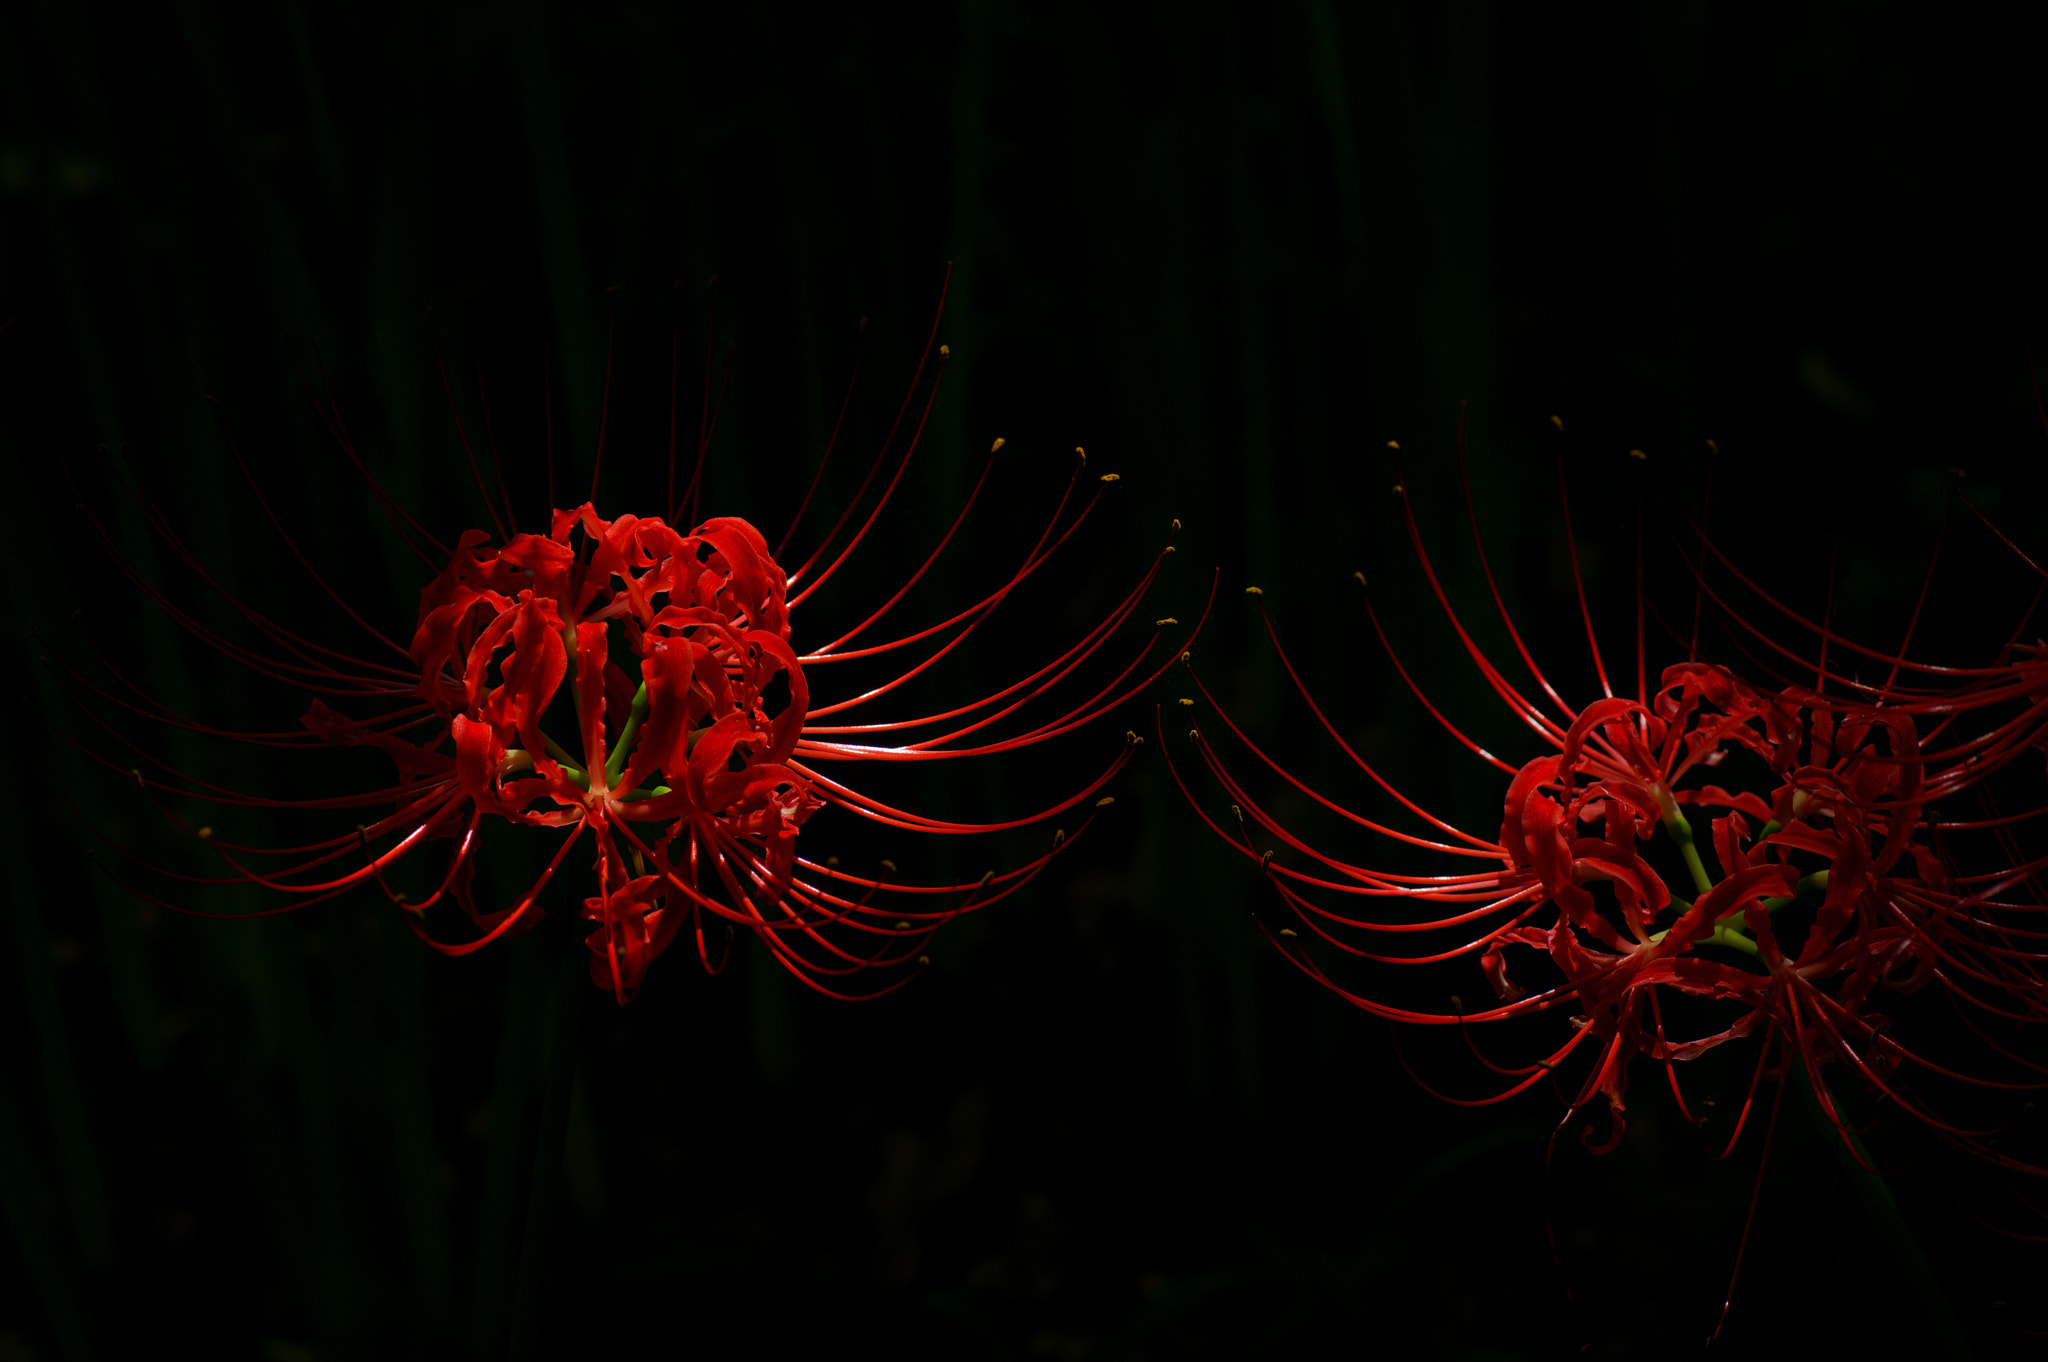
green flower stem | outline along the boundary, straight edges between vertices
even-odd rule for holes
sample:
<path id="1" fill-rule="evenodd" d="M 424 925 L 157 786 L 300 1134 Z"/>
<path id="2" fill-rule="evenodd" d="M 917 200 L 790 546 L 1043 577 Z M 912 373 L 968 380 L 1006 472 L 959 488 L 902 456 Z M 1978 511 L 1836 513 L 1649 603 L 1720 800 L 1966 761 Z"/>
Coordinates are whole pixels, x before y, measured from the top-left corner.
<path id="1" fill-rule="evenodd" d="M 1811 892 L 1823 891 L 1828 887 L 1831 873 L 1827 870 L 1821 870 L 1805 876 L 1797 882 L 1794 894 L 1790 896 L 1768 898 L 1763 901 L 1767 909 L 1774 912 L 1778 909 L 1792 903 L 1799 897 Z"/>
<path id="2" fill-rule="evenodd" d="M 547 735 L 542 734 L 544 745 L 549 755 L 556 760 L 570 780 L 585 790 L 589 789 L 588 774 L 561 745 Z"/>
<path id="3" fill-rule="evenodd" d="M 1696 944 L 1721 945 L 1730 947 L 1753 956 L 1759 953 L 1755 941 L 1727 924 L 1734 919 L 1725 919 L 1717 923 L 1713 932 L 1696 939 Z M 1692 909 L 1694 903 L 1675 895 L 1672 898 L 1672 907 L 1681 917 Z M 1667 929 L 1653 934 L 1647 939 L 1651 945 L 1661 942 L 1669 933 Z"/>
<path id="4" fill-rule="evenodd" d="M 1661 820 L 1677 845 L 1699 892 L 1704 895 L 1715 886 L 1699 855 L 1690 824 L 1668 793 L 1660 790 Z M 1717 920 L 1711 933 L 1699 939 L 1699 944 L 1722 945 L 1755 957 L 1760 953 L 1756 942 L 1739 928 L 1744 916 L 1739 910 Z M 1804 894 L 1826 888 L 1830 875 L 1824 870 L 1801 878 L 1793 895 L 1763 899 L 1766 912 L 1773 912 L 1794 902 Z M 1760 835 L 1767 836 L 1782 827 L 1774 821 L 1766 824 Z M 1666 933 L 1660 932 L 1649 938 L 1653 943 L 1662 940 Z M 1685 904 L 1679 912 L 1689 911 L 1691 904 Z"/>
<path id="5" fill-rule="evenodd" d="M 1662 822 L 1678 846 L 1696 887 L 1701 895 L 1709 892 L 1715 885 L 1701 861 L 1690 825 L 1670 795 L 1659 787 L 1658 794 L 1662 810 Z"/>
<path id="6" fill-rule="evenodd" d="M 1875 1165 L 1861 1139 L 1849 1128 L 1838 1129 L 1822 1108 L 1804 1063 L 1794 1063 L 1788 1080 L 1798 1088 L 1802 1106 L 1835 1153 L 1841 1172 L 1856 1192 L 1870 1222 L 1900 1270 L 1911 1294 L 1915 1297 L 1938 1344 L 1940 1355 L 1952 1362 L 1971 1362 L 1975 1355 L 1934 1275 L 1929 1261 L 1909 1229 L 1884 1178 L 1872 1171 Z"/>
<path id="7" fill-rule="evenodd" d="M 1793 895 L 1764 898 L 1762 903 L 1767 912 L 1773 913 L 1796 902 L 1799 898 L 1810 892 L 1825 890 L 1829 881 L 1829 871 L 1823 870 L 1806 876 L 1798 882 Z M 1739 924 L 1743 915 L 1739 912 L 1718 919 L 1716 926 Z"/>
<path id="8" fill-rule="evenodd" d="M 575 713 L 580 715 L 582 711 L 581 691 L 578 676 L 577 658 L 578 644 L 576 630 L 573 625 L 564 625 L 561 635 L 565 645 L 567 657 L 566 675 L 571 691 L 571 698 Z"/>
<path id="9" fill-rule="evenodd" d="M 1699 944 L 1718 945 L 1729 947 L 1754 957 L 1759 955 L 1760 949 L 1753 938 L 1733 927 L 1717 924 L 1713 932 L 1699 940 Z"/>
<path id="10" fill-rule="evenodd" d="M 644 680 L 633 697 L 628 718 L 605 765 L 608 786 L 620 780 L 642 724 L 649 710 L 649 698 Z"/>
<path id="11" fill-rule="evenodd" d="M 475 1221 L 468 1362 L 495 1362 L 503 1356 L 510 1309 L 510 1293 L 523 1205 L 520 1163 L 531 1124 L 530 1095 L 535 1076 L 533 1057 L 539 1045 L 546 998 L 552 993 L 552 979 L 537 937 L 528 936 L 507 944 L 509 968 L 502 999 L 496 1050 L 496 1079 L 488 1117 L 488 1136 L 482 1173 L 482 1191 Z"/>
<path id="12" fill-rule="evenodd" d="M 1715 944 L 1733 948 L 1753 956 L 1759 955 L 1759 948 L 1754 939 L 1740 929 L 1745 914 L 1736 912 L 1717 920 L 1713 933 L 1701 939 L 1703 944 Z M 1830 874 L 1824 870 L 1809 875 L 1800 880 L 1793 895 L 1764 898 L 1762 903 L 1767 912 L 1773 913 L 1795 902 L 1804 895 L 1815 890 L 1825 890 Z"/>
<path id="13" fill-rule="evenodd" d="M 537 1137 L 518 1269 L 515 1275 L 508 1362 L 527 1362 L 538 1355 L 539 1336 L 549 1284 L 546 1274 L 562 1174 L 570 1104 L 578 1060 L 581 1016 L 590 988 L 586 953 L 572 934 L 564 932 L 556 947 L 560 952 L 552 1032 L 542 1074 L 543 1107 Z"/>

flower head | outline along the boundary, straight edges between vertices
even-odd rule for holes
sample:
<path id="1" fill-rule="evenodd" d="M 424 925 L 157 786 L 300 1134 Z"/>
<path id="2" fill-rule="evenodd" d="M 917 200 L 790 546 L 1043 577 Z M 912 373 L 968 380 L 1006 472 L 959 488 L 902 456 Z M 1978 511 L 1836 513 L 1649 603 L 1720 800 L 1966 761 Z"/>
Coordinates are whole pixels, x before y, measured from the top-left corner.
<path id="1" fill-rule="evenodd" d="M 2001 899 L 2025 869 L 1968 875 L 1951 862 L 1927 804 L 1957 767 L 1931 764 L 1914 710 L 1873 694 L 1843 701 L 1796 683 L 1765 690 L 1697 658 L 1668 667 L 1653 691 L 1639 665 L 1637 696 L 1616 695 L 1595 643 L 1592 656 L 1603 694 L 1575 708 L 1538 666 L 1495 589 L 1501 622 L 1535 685 L 1519 686 L 1481 649 L 1441 588 L 1403 490 L 1401 503 L 1412 544 L 1438 602 L 1484 681 L 1543 750 L 1517 765 L 1486 750 L 1447 719 L 1414 683 L 1365 600 L 1375 630 L 1400 676 L 1452 739 L 1495 769 L 1505 788 L 1501 824 L 1492 837 L 1461 829 L 1401 793 L 1344 741 L 1303 687 L 1301 692 L 1332 740 L 1417 826 L 1387 824 L 1320 794 L 1257 745 L 1218 707 L 1221 722 L 1273 774 L 1362 831 L 1446 859 L 1442 873 L 1408 873 L 1311 846 L 1258 799 L 1198 725 L 1189 738 L 1231 805 L 1235 827 L 1203 811 L 1208 822 L 1260 867 L 1296 925 L 1265 930 L 1294 965 L 1364 1010 L 1397 1022 L 1466 1028 L 1562 1011 L 1570 1024 L 1529 1063 L 1486 1066 L 1508 1080 L 1484 1104 L 1576 1071 L 1568 1109 L 1607 1108 L 1606 1133 L 1587 1124 L 1581 1138 L 1602 1153 L 1622 1138 L 1629 1075 L 1639 1061 L 1661 1068 L 1685 1108 L 1675 1065 L 1742 1038 L 1763 1039 L 1731 1148 L 1750 1112 L 1758 1077 L 1800 1064 L 1823 1095 L 1822 1066 L 1838 1065 L 1954 1142 L 2003 1166 L 2034 1170 L 1934 1112 L 1908 1078 L 1914 1073 L 2010 1087 L 1938 1065 L 1897 1040 L 1877 1006 L 1933 983 L 1983 1016 L 2048 1021 L 2048 978 L 2037 942 L 2040 907 Z M 1492 1007 L 1429 1012 L 1347 986 L 1320 961 L 1326 947 L 1366 962 L 1477 967 L 1497 997 Z M 1192 663 L 1187 672 L 1205 701 L 1215 704 Z"/>
<path id="2" fill-rule="evenodd" d="M 439 725 L 401 764 L 428 768 L 445 742 L 449 803 L 468 807 L 470 827 L 487 814 L 529 826 L 586 828 L 596 840 L 599 894 L 585 901 L 594 980 L 628 997 L 705 893 L 695 874 L 673 875 L 675 867 L 714 867 L 723 899 L 771 909 L 789 897 L 798 828 L 823 802 L 810 780 L 790 767 L 809 706 L 803 668 L 790 646 L 786 577 L 755 527 L 737 518 L 715 519 L 681 535 L 657 518 L 604 521 L 588 506 L 555 514 L 549 535 L 521 534 L 494 551 L 481 531 L 465 533 L 447 569 L 424 590 L 410 654 L 421 670 L 416 692 Z M 573 751 L 541 730 L 567 682 Z M 354 732 L 317 699 L 307 726 L 326 733 Z M 614 625 L 639 681 L 610 657 Z M 466 875 L 455 888 L 471 915 Z M 650 844 L 634 825 L 660 828 Z"/>
<path id="3" fill-rule="evenodd" d="M 415 933 L 452 956 L 540 924 L 542 892 L 587 834 L 596 890 L 581 899 L 592 982 L 630 1000 L 656 957 L 687 932 L 707 968 L 719 968 L 731 929 L 750 931 L 813 988 L 845 997 L 842 979 L 872 968 L 920 964 L 933 932 L 950 918 L 1016 893 L 1070 840 L 1063 831 L 1025 863 L 963 883 L 906 883 L 889 863 L 868 877 L 798 851 L 801 831 L 828 804 L 888 828 L 947 835 L 1025 827 L 1079 809 L 1078 835 L 1106 799 L 1099 792 L 1132 755 L 1134 739 L 1052 806 L 993 824 L 925 816 L 886 803 L 822 772 L 825 764 L 942 761 L 1014 751 L 1079 730 L 1156 676 L 1140 669 L 1158 634 L 1096 689 L 1064 702 L 1053 696 L 1105 647 L 1153 584 L 1170 546 L 1106 616 L 1057 657 L 1000 689 L 927 715 L 849 723 L 961 645 L 1068 541 L 1114 476 L 1103 476 L 1076 512 L 1086 459 L 1079 460 L 1040 538 L 1010 575 L 946 621 L 875 643 L 867 638 L 955 539 L 990 470 L 909 581 L 854 626 L 821 643 L 802 645 L 793 615 L 866 538 L 917 449 L 922 416 L 898 455 L 885 440 L 860 494 L 895 465 L 849 539 L 832 552 L 859 499 L 805 561 L 790 571 L 751 522 L 727 515 L 686 524 L 702 478 L 693 476 L 682 502 L 687 517 L 600 515 L 593 503 L 551 513 L 545 533 L 519 532 L 492 507 L 498 534 L 468 529 L 451 548 L 434 539 L 369 482 L 433 572 L 406 647 L 371 627 L 387 659 L 360 659 L 304 638 L 227 596 L 273 647 L 267 651 L 228 641 L 131 571 L 155 601 L 204 640 L 271 679 L 315 692 L 299 733 L 232 733 L 171 712 L 135 686 L 122 696 L 74 676 L 79 697 L 111 696 L 150 717 L 211 735 L 273 746 L 373 747 L 390 756 L 397 783 L 325 799 L 286 800 L 205 785 L 156 760 L 158 775 L 133 774 L 145 791 L 251 807 L 390 811 L 352 832 L 295 848 L 264 848 L 198 828 L 227 873 L 179 879 L 261 885 L 307 904 L 371 883 L 403 907 Z M 480 908 L 471 893 L 486 820 L 556 836 L 546 869 L 507 905 Z M 830 664 L 908 656 L 896 677 L 820 704 L 812 679 Z M 394 864 L 452 840 L 430 894 L 410 899 L 386 879 Z M 449 943 L 427 917 L 447 899 L 475 924 L 473 938 Z M 322 413 L 349 459 L 364 468 L 330 401 Z M 186 562 L 199 560 L 160 517 L 157 529 Z"/>

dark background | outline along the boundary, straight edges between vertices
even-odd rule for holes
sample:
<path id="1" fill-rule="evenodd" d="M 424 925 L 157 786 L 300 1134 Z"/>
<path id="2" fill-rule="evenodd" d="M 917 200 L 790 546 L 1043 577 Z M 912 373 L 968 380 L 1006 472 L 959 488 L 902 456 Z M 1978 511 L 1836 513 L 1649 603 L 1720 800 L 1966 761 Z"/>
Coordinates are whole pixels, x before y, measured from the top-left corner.
<path id="1" fill-rule="evenodd" d="M 1036 664 L 1096 617 L 1184 520 L 1153 614 L 1193 618 L 1215 568 L 1220 605 L 1197 659 L 1236 717 L 1335 794 L 1362 798 L 1285 688 L 1241 591 L 1252 583 L 1346 735 L 1426 800 L 1490 837 L 1501 783 L 1429 727 L 1373 645 L 1351 574 L 1361 570 L 1433 698 L 1516 761 L 1531 755 L 1436 621 L 1387 487 L 1405 479 L 1459 601 L 1473 600 L 1453 454 L 1461 407 L 1478 511 L 1513 604 L 1569 695 L 1590 687 L 1555 485 L 1562 459 L 1597 625 L 1626 658 L 1638 506 L 1651 601 L 1690 609 L 1678 543 L 1712 486 L 1711 527 L 1729 554 L 1815 610 L 1837 550 L 1836 621 L 1889 645 L 1918 585 L 1952 477 L 2023 546 L 2048 542 L 2027 352 L 2046 320 L 2036 217 L 2040 34 L 2026 6 L 1373 4 L 576 7 L 177 4 L 12 4 L 0 25 L 0 454 L 10 478 L 8 924 L 0 1157 L 10 1257 L 0 1281 L 0 1358 L 122 1356 L 177 1343 L 246 1358 L 496 1355 L 531 1130 L 543 973 L 531 939 L 453 963 L 428 956 L 374 894 L 259 923 L 204 923 L 139 906 L 89 851 L 88 822 L 121 847 L 176 858 L 154 813 L 55 733 L 128 761 L 91 715 L 209 779 L 275 793 L 334 788 L 339 764 L 292 769 L 66 700 L 33 659 L 51 653 L 104 681 L 93 652 L 214 723 L 290 724 L 306 697 L 273 692 L 150 615 L 71 507 L 89 499 L 144 571 L 207 603 L 109 479 L 123 468 L 236 591 L 308 635 L 361 645 L 263 524 L 221 441 L 232 433 L 308 554 L 365 613 L 402 633 L 421 583 L 303 396 L 317 361 L 370 467 L 443 539 L 482 519 L 429 350 L 428 308 L 473 436 L 481 371 L 521 515 L 539 518 L 551 429 L 559 485 L 583 488 L 607 418 L 602 508 L 660 512 L 677 319 L 684 428 L 700 400 L 707 277 L 718 272 L 715 355 L 734 355 L 705 507 L 782 525 L 802 493 L 870 317 L 847 449 L 798 539 L 830 524 L 898 402 L 952 262 L 942 336 L 954 354 L 916 476 L 829 606 L 841 619 L 898 583 L 957 505 L 994 435 L 1010 444 L 960 563 L 912 606 L 929 620 L 1022 554 L 1081 446 L 1120 481 L 1040 598 L 927 690 L 940 698 Z M 679 946 L 627 1010 L 591 992 L 544 1351 L 709 1356 L 883 1346 L 904 1357 L 1664 1357 L 1697 1352 L 1723 1296 L 1762 1142 L 1752 1133 L 1726 1164 L 1645 1076 L 1620 1151 L 1591 1160 L 1567 1133 L 1544 1187 L 1551 1093 L 1473 1112 L 1435 1103 L 1403 1073 L 1387 1034 L 1276 960 L 1251 923 L 1269 892 L 1181 804 L 1153 741 L 1092 833 L 1023 896 L 940 936 L 934 969 L 880 1003 L 816 999 L 749 950 L 708 978 Z M 1743 1356 L 1932 1346 L 1926 1327 L 1815 1134 L 1786 1120 L 1723 1347 Z M 1975 1224 L 1983 1192 L 1914 1129 L 1877 1122 L 1870 1137 L 1980 1356 L 2022 1355 L 2041 1320 L 2038 1255 Z M 917 777 L 904 797 L 978 813 L 1037 807 L 1151 725 L 1151 701 L 1043 760 Z M 1981 544 L 1957 547 L 1916 647 L 1971 659 L 1994 652 L 2030 582 Z M 883 841 L 827 813 L 804 845 L 933 876 L 1018 860 L 1046 830 L 973 850 Z M 1489 1077 L 1457 1049 L 1406 1051 L 1437 1085 L 1478 1096 Z M 499 898 L 524 884 L 532 848 L 508 845 L 486 876 Z M 1709 1091 L 1748 1076 L 1740 1059 L 1695 1065 Z M 1545 1241 L 1546 1206 L 1577 1296 L 1568 1300 Z"/>

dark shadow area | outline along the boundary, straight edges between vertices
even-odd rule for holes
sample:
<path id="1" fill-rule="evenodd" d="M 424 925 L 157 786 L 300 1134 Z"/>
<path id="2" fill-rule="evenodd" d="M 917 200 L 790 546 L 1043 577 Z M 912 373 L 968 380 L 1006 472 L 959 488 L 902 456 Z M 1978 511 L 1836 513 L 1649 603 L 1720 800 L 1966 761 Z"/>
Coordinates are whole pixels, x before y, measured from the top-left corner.
<path id="1" fill-rule="evenodd" d="M 332 401 L 368 471 L 443 544 L 488 520 L 456 423 L 527 526 L 596 485 L 600 510 L 659 515 L 713 404 L 704 507 L 780 533 L 797 511 L 859 361 L 840 451 L 794 531 L 800 555 L 848 505 L 906 390 L 940 299 L 949 363 L 913 472 L 850 566 L 798 617 L 799 648 L 886 600 L 944 534 L 998 436 L 1006 445 L 961 539 L 898 612 L 921 628 L 1003 581 L 1040 532 L 1085 447 L 1084 485 L 1119 476 L 1055 563 L 902 702 L 941 709 L 1034 669 L 1103 617 L 1171 538 L 1177 550 L 1118 648 L 1191 624 L 1220 573 L 1200 674 L 1249 733 L 1332 797 L 1361 789 L 1279 668 L 1247 585 L 1345 740 L 1424 803 L 1486 838 L 1499 828 L 1503 781 L 1432 727 L 1371 635 L 1355 571 L 1431 699 L 1514 763 L 1534 753 L 1444 627 L 1388 488 L 1406 486 L 1450 597 L 1506 652 L 1469 540 L 1456 449 L 1509 607 L 1561 687 L 1595 686 L 1556 486 L 1563 470 L 1594 629 L 1632 677 L 1639 523 L 1651 668 L 1684 654 L 1696 525 L 1788 602 L 1834 624 L 1883 648 L 1902 638 L 1954 482 L 2037 562 L 2048 542 L 2048 482 L 2029 364 L 2048 344 L 2035 191 L 2041 25 L 2030 7 L 1795 3 L 1154 5 L 396 5 L 13 5 L 0 12 L 0 458 L 12 490 L 6 689 L 14 736 L 0 832 L 7 988 L 0 1004 L 0 1362 L 162 1351 L 267 1361 L 503 1355 L 551 977 L 531 937 L 454 961 L 430 955 L 374 892 L 255 922 L 200 921 L 132 897 L 124 854 L 212 874 L 127 774 L 156 758 L 219 785 L 284 797 L 388 784 L 381 755 L 342 749 L 287 764 L 122 710 L 126 682 L 218 728 L 296 728 L 307 693 L 237 666 L 154 612 L 82 515 L 205 626 L 246 642 L 247 625 L 149 529 L 158 513 L 228 590 L 305 637 L 366 656 L 379 645 L 303 572 L 292 545 L 369 624 L 405 643 L 431 570 L 407 552 L 315 407 Z M 876 792 L 963 819 L 1042 808 L 1148 737 L 1088 833 L 1019 896 L 943 929 L 919 978 L 873 1003 L 818 998 L 743 938 L 714 976 L 679 942 L 628 1008 L 589 991 L 540 1356 L 977 1358 L 1658 1358 L 1698 1356 L 1728 1288 L 1762 1142 L 1683 1120 L 1660 1073 L 1638 1076 L 1620 1149 L 1589 1156 L 1548 1085 L 1478 1110 L 1436 1101 L 1403 1068 L 1463 1097 L 1493 1090 L 1456 1035 L 1394 1036 L 1281 961 L 1255 927 L 1271 888 L 1194 818 L 1159 758 L 1186 686 L 1173 674 L 1090 730 L 992 762 L 877 774 Z M 1934 1344 L 1819 1135 L 1785 1121 L 1718 1354 L 1916 1356 Z M 1871 1110 L 1867 1137 L 1980 1358 L 2035 1355 L 2041 1251 L 1987 1228 L 2041 1223 L 1921 1128 Z M 1988 661 L 2025 611 L 2035 578 L 1956 521 L 1914 653 Z M 1036 856 L 1050 828 L 943 845 L 826 809 L 803 829 L 805 851 L 937 881 Z M 202 810 L 165 811 L 260 843 L 336 835 L 297 810 Z M 553 847 L 490 830 L 479 892 L 509 902 Z M 1754 1060 L 1715 1052 L 1684 1075 L 1725 1112 Z M 231 914 L 276 905 L 259 893 L 153 882 L 179 906 Z M 1971 1112 L 2039 1135 L 2018 1095 Z M 1309 801 L 1261 775 L 1261 794 L 1309 826 Z M 1416 990 L 1485 992 L 1470 962 Z M 281 539 L 235 465 L 230 437 L 290 537 Z"/>

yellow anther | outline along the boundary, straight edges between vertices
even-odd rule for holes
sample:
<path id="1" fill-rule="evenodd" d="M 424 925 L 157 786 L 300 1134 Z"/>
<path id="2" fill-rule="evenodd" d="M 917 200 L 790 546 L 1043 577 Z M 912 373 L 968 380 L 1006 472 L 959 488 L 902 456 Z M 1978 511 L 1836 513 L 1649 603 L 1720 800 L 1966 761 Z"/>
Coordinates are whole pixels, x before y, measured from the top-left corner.
<path id="1" fill-rule="evenodd" d="M 139 768 L 134 768 L 131 772 L 138 784 L 139 788 L 146 789 L 146 783 L 142 774 Z"/>
<path id="2" fill-rule="evenodd" d="M 827 856 L 825 863 L 826 866 L 835 868 L 840 864 L 839 859 L 835 856 Z"/>
<path id="3" fill-rule="evenodd" d="M 1181 663 L 1185 665 L 1191 663 L 1191 651 L 1184 651 L 1181 655 L 1180 659 Z"/>
<path id="4" fill-rule="evenodd" d="M 1563 428 L 1563 424 L 1560 417 L 1554 415 L 1550 418 L 1557 431 L 1562 432 Z"/>
<path id="5" fill-rule="evenodd" d="M 210 840 L 213 835 L 213 829 L 209 826 L 201 826 L 197 831 L 196 835 L 202 840 Z"/>
<path id="6" fill-rule="evenodd" d="M 1195 729 L 1191 729 L 1189 732 L 1189 738 L 1193 741 L 1199 741 L 1199 731 Z"/>
<path id="7" fill-rule="evenodd" d="M 1177 517 L 1171 521 L 1171 532 L 1177 533 L 1182 529 L 1182 523 Z"/>
<path id="8" fill-rule="evenodd" d="M 1134 730 L 1127 730 L 1126 737 L 1127 745 L 1135 745 L 1143 740 Z"/>
<path id="9" fill-rule="evenodd" d="M 1105 796 L 1097 801 L 1095 807 L 1099 809 L 1109 806 L 1115 802 L 1114 797 L 1109 797 Z"/>
<path id="10" fill-rule="evenodd" d="M 1186 706 L 1193 706 L 1195 702 L 1190 698 L 1180 698 L 1179 703 Z"/>
<path id="11" fill-rule="evenodd" d="M 1291 929 L 1285 928 L 1279 929 L 1279 935 L 1292 938 L 1297 937 L 1297 933 Z"/>
<path id="12" fill-rule="evenodd" d="M 996 873 L 992 870 L 987 870 L 983 875 L 977 884 L 977 888 L 985 887 L 992 881 Z"/>
<path id="13" fill-rule="evenodd" d="M 993 454 L 1003 448 L 1006 442 L 1003 437 L 997 437 L 991 446 L 990 453 Z"/>
<path id="14" fill-rule="evenodd" d="M 1275 851 L 1270 849 L 1261 854 L 1262 868 L 1270 867 L 1275 855 Z"/>
<path id="15" fill-rule="evenodd" d="M 1245 589 L 1245 594 L 1253 596 L 1258 596 L 1263 594 L 1261 589 L 1255 586 L 1250 586 Z"/>
<path id="16" fill-rule="evenodd" d="M 1398 442 L 1392 440 L 1386 441 L 1386 447 L 1397 450 L 1400 448 Z"/>
<path id="17" fill-rule="evenodd" d="M 1455 1012 L 1462 1016 L 1464 1009 L 1464 1005 L 1459 995 L 1454 994 L 1450 996 L 1450 1001 Z"/>
<path id="18" fill-rule="evenodd" d="M 1393 484 L 1392 491 L 1396 494 L 1405 494 L 1405 487 L 1401 484 Z"/>
<path id="19" fill-rule="evenodd" d="M 1233 802 L 1231 809 L 1234 817 L 1241 822 L 1243 819 L 1243 813 L 1241 807 Z"/>
<path id="20" fill-rule="evenodd" d="M 950 354 L 949 346 L 942 344 L 939 348 L 939 354 L 942 359 L 948 358 Z"/>
<path id="21" fill-rule="evenodd" d="M 882 869 L 892 874 L 897 872 L 897 868 L 893 861 L 883 858 L 880 862 Z"/>
<path id="22" fill-rule="evenodd" d="M 1361 571 L 1355 571 L 1353 575 L 1363 588 L 1367 585 L 1367 580 Z"/>
<path id="23" fill-rule="evenodd" d="M 1080 459 L 1082 464 L 1085 466 L 1087 456 L 1084 448 L 1080 446 L 1075 446 L 1075 452 Z"/>
<path id="24" fill-rule="evenodd" d="M 1169 625 L 1177 625 L 1178 621 L 1173 617 L 1165 617 L 1155 621 L 1155 627 L 1163 627 Z"/>
<path id="25" fill-rule="evenodd" d="M 1056 829 L 1053 840 L 1053 844 L 1056 848 L 1064 842 L 1066 834 L 1064 829 Z"/>
<path id="26" fill-rule="evenodd" d="M 911 925 L 909 921 L 905 920 L 899 920 L 896 924 L 896 930 L 901 931 L 909 929 Z"/>
<path id="27" fill-rule="evenodd" d="M 1170 554 L 1175 552 L 1175 547 L 1169 543 L 1162 551 L 1163 554 Z"/>
<path id="28" fill-rule="evenodd" d="M 1630 457 L 1640 461 L 1646 461 L 1647 456 L 1641 449 L 1631 449 L 1627 452 Z"/>
<path id="29" fill-rule="evenodd" d="M 1710 454 L 1718 455 L 1718 447 L 1716 442 L 1711 439 L 1706 439 L 1705 442 Z"/>
<path id="30" fill-rule="evenodd" d="M 1113 483 L 1119 481 L 1119 475 L 1112 473 L 1101 476 L 1100 481 L 1104 483 Z"/>

